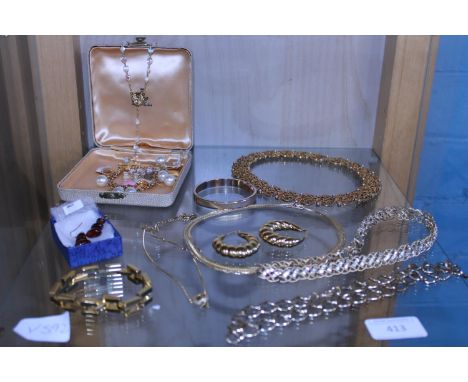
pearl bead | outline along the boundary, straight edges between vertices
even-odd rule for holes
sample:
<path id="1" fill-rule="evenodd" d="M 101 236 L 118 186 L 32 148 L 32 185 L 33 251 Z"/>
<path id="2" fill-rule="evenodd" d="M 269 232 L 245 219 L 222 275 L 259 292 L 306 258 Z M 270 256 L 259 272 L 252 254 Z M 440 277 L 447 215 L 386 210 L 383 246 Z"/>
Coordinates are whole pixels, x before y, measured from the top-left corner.
<path id="1" fill-rule="evenodd" d="M 166 170 L 162 170 L 158 172 L 158 180 L 162 182 L 164 182 L 167 176 L 169 176 L 169 174 Z"/>
<path id="2" fill-rule="evenodd" d="M 157 163 L 155 164 L 161 165 L 165 165 L 166 163 L 166 159 L 163 157 L 157 157 L 155 161 Z"/>
<path id="3" fill-rule="evenodd" d="M 122 186 L 118 186 L 114 188 L 113 191 L 113 192 L 117 192 L 122 193 L 125 191 L 123 187 Z"/>
<path id="4" fill-rule="evenodd" d="M 96 184 L 101 187 L 107 186 L 108 180 L 107 176 L 103 175 L 98 175 L 96 178 Z"/>
<path id="5" fill-rule="evenodd" d="M 146 174 L 149 175 L 153 174 L 154 172 L 153 168 L 152 167 L 148 167 L 147 169 L 146 167 Z"/>
<path id="6" fill-rule="evenodd" d="M 166 186 L 170 186 L 174 185 L 175 181 L 176 181 L 176 177 L 173 175 L 167 175 L 165 179 L 164 178 L 164 183 Z"/>
<path id="7" fill-rule="evenodd" d="M 138 191 L 133 187 L 127 187 L 126 190 L 126 192 L 130 193 L 134 193 Z"/>

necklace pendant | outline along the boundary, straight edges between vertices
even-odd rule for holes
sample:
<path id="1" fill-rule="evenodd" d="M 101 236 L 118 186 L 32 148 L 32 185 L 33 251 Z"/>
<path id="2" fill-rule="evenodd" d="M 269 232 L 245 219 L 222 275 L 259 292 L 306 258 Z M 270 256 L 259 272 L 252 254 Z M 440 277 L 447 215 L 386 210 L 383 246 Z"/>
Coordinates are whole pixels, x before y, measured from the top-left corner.
<path id="1" fill-rule="evenodd" d="M 149 101 L 149 97 L 147 96 L 146 95 L 143 88 L 141 88 L 140 91 L 136 92 L 130 92 L 131 100 L 132 105 L 137 107 L 144 106 L 152 106 L 152 105 Z"/>

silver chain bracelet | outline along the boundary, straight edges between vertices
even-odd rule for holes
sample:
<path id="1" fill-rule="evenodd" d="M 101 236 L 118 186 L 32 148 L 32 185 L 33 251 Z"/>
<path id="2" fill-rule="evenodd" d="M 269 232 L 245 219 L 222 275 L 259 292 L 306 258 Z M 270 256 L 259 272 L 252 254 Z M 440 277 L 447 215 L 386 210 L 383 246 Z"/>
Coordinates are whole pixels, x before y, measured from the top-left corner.
<path id="1" fill-rule="evenodd" d="M 395 207 L 387 207 L 378 210 L 374 213 L 367 216 L 361 223 L 351 244 L 333 253 L 320 257 L 301 258 L 267 263 L 259 267 L 257 273 L 259 277 L 268 281 L 285 283 L 303 280 L 310 280 L 355 272 L 397 263 L 416 257 L 429 250 L 436 241 L 438 230 L 432 215 L 413 208 Z M 411 243 L 402 245 L 397 248 L 366 254 L 361 254 L 366 238 L 372 228 L 378 224 L 387 221 L 417 222 L 425 226 L 429 232 L 427 236 Z"/>
<path id="2" fill-rule="evenodd" d="M 353 309 L 374 301 L 392 297 L 396 294 L 404 292 L 407 288 L 419 282 L 428 285 L 447 280 L 452 276 L 468 278 L 458 266 L 447 261 L 434 264 L 425 263 L 421 265 L 411 264 L 404 269 L 389 275 L 382 275 L 376 278 L 370 278 L 365 281 L 355 281 L 351 285 L 343 287 L 334 287 L 320 294 L 314 294 L 304 297 L 299 296 L 289 300 L 282 300 L 275 302 L 267 302 L 257 305 L 249 305 L 233 316 L 226 337 L 226 341 L 231 344 L 237 344 L 247 339 L 271 332 L 274 328 L 285 327 L 293 323 L 312 322 L 317 318 Z"/>

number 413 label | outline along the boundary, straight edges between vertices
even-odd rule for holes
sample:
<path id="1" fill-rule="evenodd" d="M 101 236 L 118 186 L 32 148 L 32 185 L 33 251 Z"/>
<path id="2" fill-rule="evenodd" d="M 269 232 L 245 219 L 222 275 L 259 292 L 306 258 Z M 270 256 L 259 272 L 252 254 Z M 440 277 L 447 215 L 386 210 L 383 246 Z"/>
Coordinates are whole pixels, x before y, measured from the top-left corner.
<path id="1" fill-rule="evenodd" d="M 365 325 L 371 336 L 374 340 L 393 340 L 400 339 L 421 338 L 429 336 L 427 332 L 417 317 L 413 316 L 409 316 L 407 317 L 399 317 L 387 318 L 369 319 L 365 320 Z"/>

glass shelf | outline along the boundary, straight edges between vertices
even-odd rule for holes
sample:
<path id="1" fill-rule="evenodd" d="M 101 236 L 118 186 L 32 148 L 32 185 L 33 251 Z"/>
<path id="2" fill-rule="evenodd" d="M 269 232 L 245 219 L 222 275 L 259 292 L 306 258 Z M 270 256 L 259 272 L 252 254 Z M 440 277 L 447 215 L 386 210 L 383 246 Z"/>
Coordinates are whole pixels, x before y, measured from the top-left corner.
<path id="1" fill-rule="evenodd" d="M 196 206 L 191 195 L 195 186 L 205 180 L 230 176 L 231 165 L 239 156 L 267 148 L 195 147 L 192 168 L 174 205 L 168 208 L 150 208 L 104 205 L 99 206 L 123 237 L 124 255 L 109 263 L 133 264 L 147 272 L 153 281 L 153 300 L 140 314 L 127 319 L 117 315 L 107 314 L 92 320 L 77 313 L 71 314 L 71 339 L 68 346 L 226 346 L 225 335 L 232 315 L 247 305 L 293 297 L 323 291 L 333 285 L 343 285 L 355 280 L 389 271 L 392 267 L 313 281 L 305 281 L 292 284 L 271 284 L 254 276 L 242 276 L 218 272 L 201 265 L 210 298 L 210 309 L 203 310 L 189 304 L 175 284 L 148 261 L 142 250 L 142 226 L 183 213 L 203 214 L 211 210 Z M 468 345 L 468 334 L 460 335 L 459 328 L 450 326 L 453 317 L 459 314 L 460 307 L 468 306 L 467 286 L 462 279 L 452 279 L 444 283 L 430 287 L 418 286 L 407 291 L 417 303 L 405 303 L 404 295 L 374 303 L 356 310 L 309 323 L 284 328 L 245 342 L 240 346 L 300 346 L 405 345 L 405 341 L 391 342 L 379 342 L 371 339 L 362 322 L 367 318 L 412 315 L 418 316 L 429 333 L 427 338 L 413 341 L 415 345 Z M 55 344 L 28 342 L 11 331 L 21 318 L 57 314 L 61 312 L 47 297 L 50 286 L 67 271 L 68 267 L 53 241 L 49 226 L 46 226 L 0 305 L 0 326 L 6 328 L 0 336 L 0 346 L 30 346 Z M 390 205 L 404 205 L 408 203 L 371 149 L 309 149 L 324 154 L 344 157 L 372 168 L 382 180 L 383 190 L 378 199 L 363 206 L 320 208 L 344 226 L 347 241 L 351 240 L 360 221 L 374 209 Z M 271 166 L 263 165 L 255 170 L 260 175 L 280 186 L 298 187 L 297 191 L 309 190 L 326 193 L 345 191 L 353 187 L 353 180 L 345 175 L 326 168 L 308 168 L 304 165 L 277 163 Z M 173 247 L 150 241 L 150 250 L 159 257 L 160 265 L 183 280 L 192 294 L 199 291 L 198 278 L 189 255 Z M 367 248 L 380 249 L 397 246 L 408 238 L 424 234 L 416 227 L 389 224 L 373 229 Z M 166 236 L 182 243 L 183 223 L 174 223 L 162 229 Z M 431 261 L 441 261 L 447 257 L 437 244 L 430 253 L 424 257 Z M 330 244 L 333 231 L 330 227 L 330 232 L 324 234 L 325 246 Z M 265 198 L 259 198 L 258 203 L 272 202 Z M 12 256 L 16 252 L 14 247 L 9 249 Z M 319 230 L 326 231 L 325 223 Z M 316 253 L 321 252 L 317 243 Z"/>

